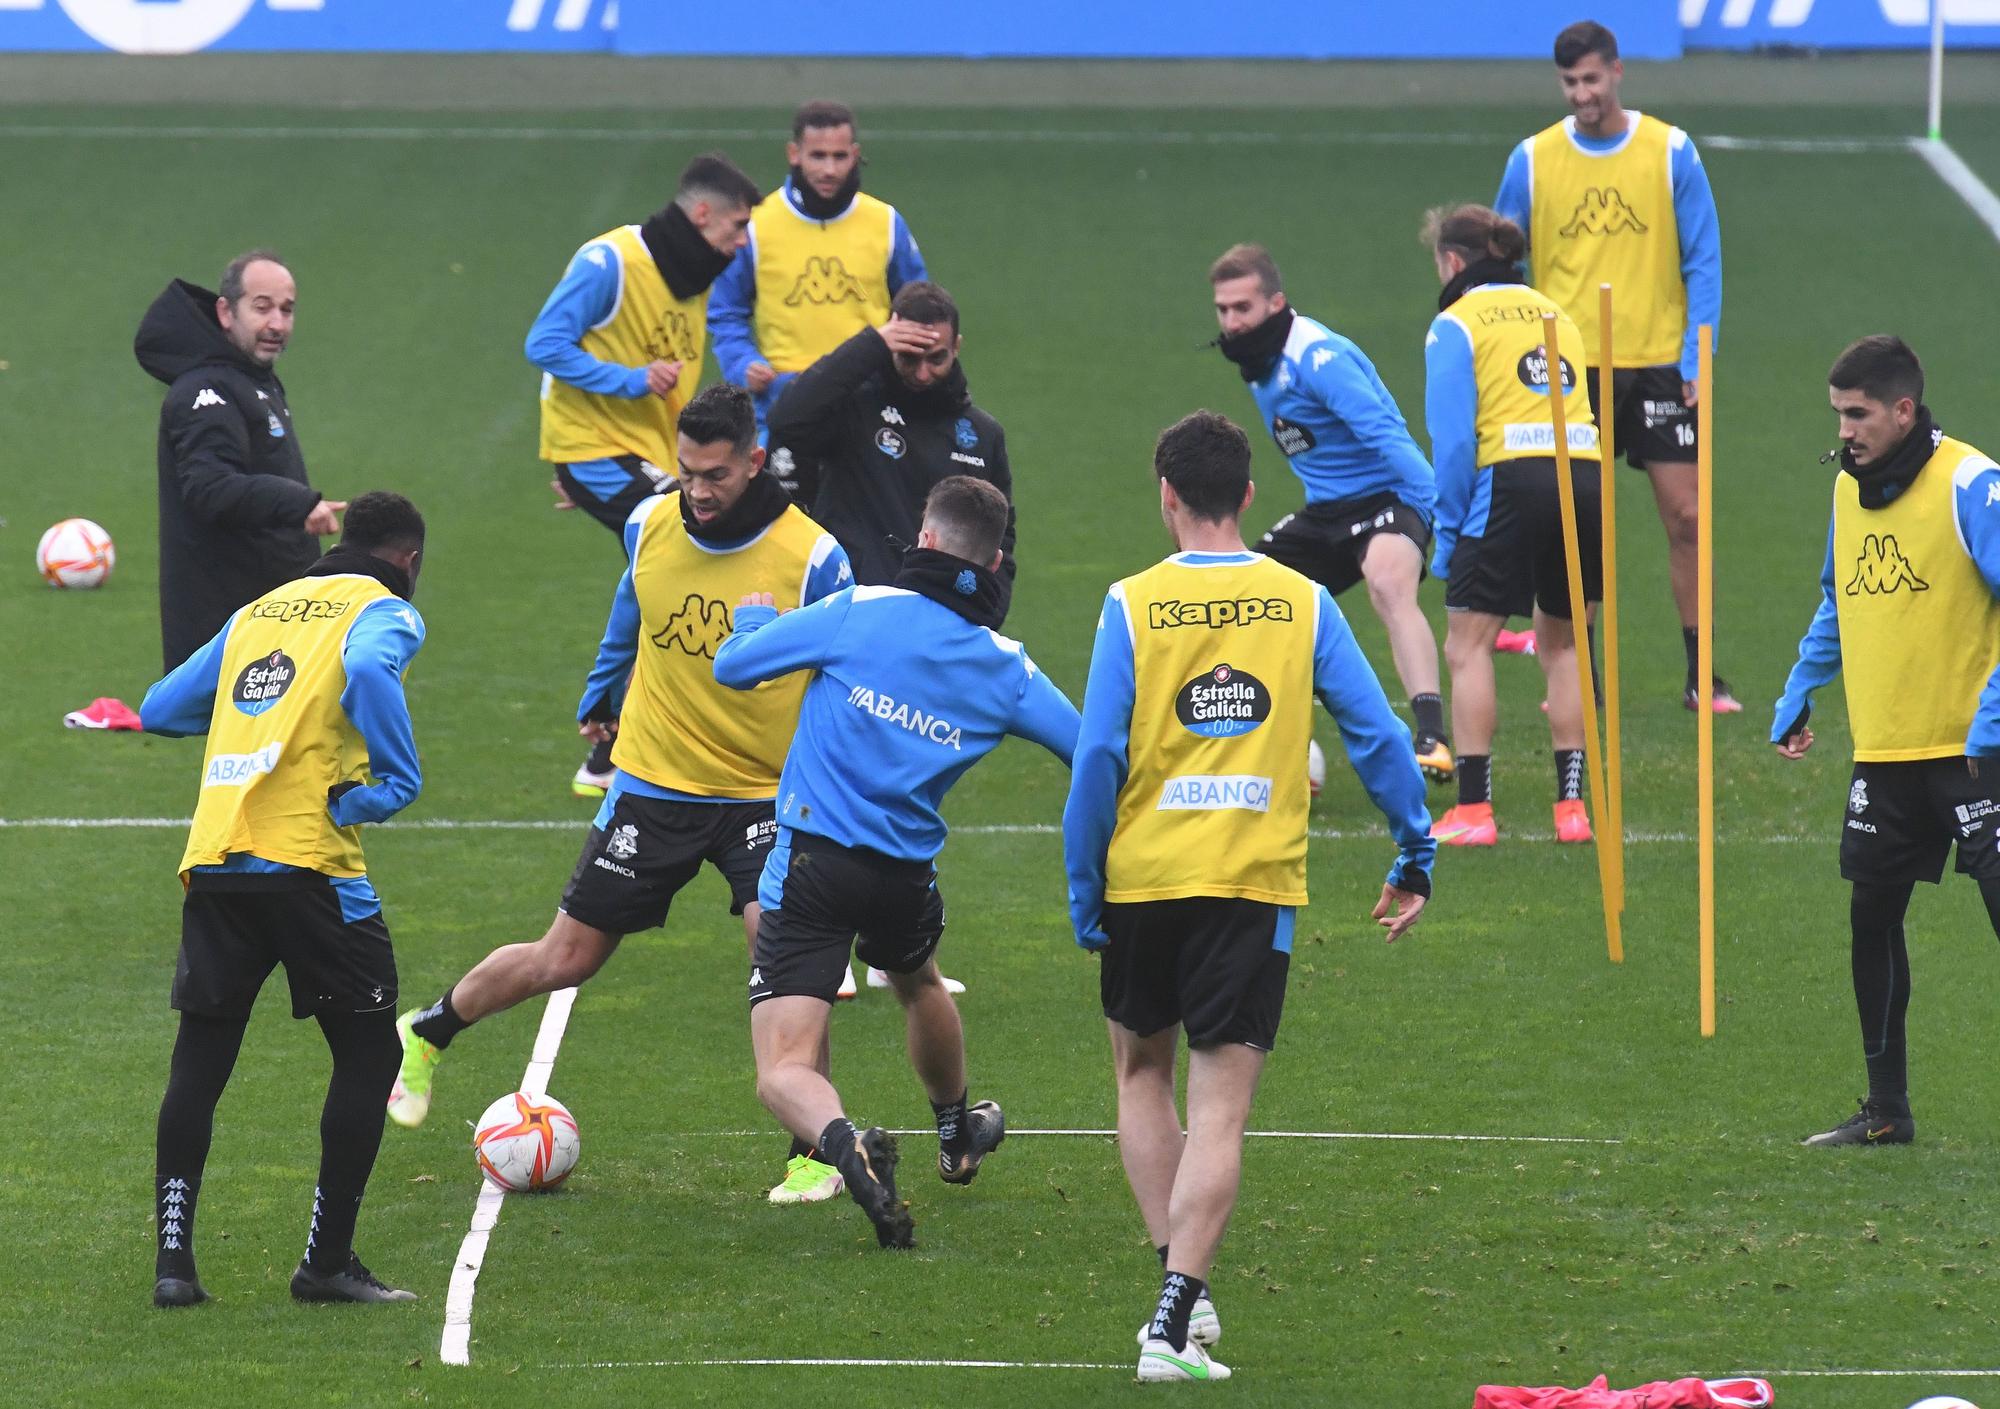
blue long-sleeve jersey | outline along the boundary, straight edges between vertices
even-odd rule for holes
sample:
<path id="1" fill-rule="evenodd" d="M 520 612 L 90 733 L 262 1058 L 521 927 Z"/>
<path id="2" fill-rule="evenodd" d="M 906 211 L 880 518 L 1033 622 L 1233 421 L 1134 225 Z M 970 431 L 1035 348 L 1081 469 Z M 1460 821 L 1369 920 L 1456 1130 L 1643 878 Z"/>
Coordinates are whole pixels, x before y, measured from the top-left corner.
<path id="1" fill-rule="evenodd" d="M 1448 577 L 1451 558 L 1459 537 L 1478 537 L 1484 534 L 1491 502 L 1492 476 L 1478 474 L 1477 455 L 1478 385 L 1470 336 L 1461 323 L 1441 315 L 1432 322 L 1425 344 L 1426 378 L 1425 413 L 1437 483 L 1431 574 L 1442 579 Z"/>
<path id="2" fill-rule="evenodd" d="M 1822 596 L 1798 649 L 1798 658 L 1775 705 L 1770 742 L 1781 743 L 1810 710 L 1815 692 L 1834 678 L 1842 667 L 1833 555 L 1834 531 L 1830 520 L 1821 578 Z M 2000 596 L 2000 471 L 1989 465 L 1955 483 L 1953 501 L 1959 540 L 1989 588 Z M 1981 758 L 2000 756 L 2000 667 L 1985 682 L 1966 742 L 1966 755 Z"/>
<path id="3" fill-rule="evenodd" d="M 1269 372 L 1249 389 L 1271 435 L 1304 485 L 1308 504 L 1328 503 L 1392 491 L 1413 508 L 1429 516 L 1435 495 L 1432 467 L 1414 441 L 1402 413 L 1367 356 L 1352 341 L 1305 315 L 1295 315 L 1285 346 Z"/>
<path id="4" fill-rule="evenodd" d="M 524 344 L 525 357 L 540 370 L 585 392 L 636 399 L 648 393 L 646 369 L 602 361 L 581 347 L 584 335 L 614 315 L 623 291 L 622 257 L 613 246 L 596 240 L 580 248 L 531 326 Z M 693 376 L 699 369 L 687 369 Z"/>
<path id="5" fill-rule="evenodd" d="M 1072 784 L 1062 823 L 1072 922 L 1080 945 L 1101 945 L 1106 859 L 1116 822 L 1118 796 L 1129 774 L 1129 734 L 1136 684 L 1132 642 L 1115 586 L 1100 611 L 1073 766 Z M 1319 600 L 1313 663 L 1315 692 L 1335 721 L 1350 760 L 1375 806 L 1381 811 L 1400 851 L 1386 878 L 1398 886 L 1414 874 L 1428 878 L 1436 852 L 1422 777 L 1413 762 L 1409 730 L 1395 714 L 1344 618 L 1324 587 L 1315 587 Z M 1254 556 L 1247 553 L 1184 553 L 1177 560 L 1194 566 L 1246 562 Z"/>
<path id="6" fill-rule="evenodd" d="M 1705 323 L 1713 329 L 1717 347 L 1721 346 L 1722 270 L 1719 220 L 1710 184 L 1694 142 L 1683 130 L 1674 127 L 1670 140 L 1670 176 L 1683 279 L 1687 297 L 1687 322 L 1680 361 L 1681 379 L 1692 382 L 1697 376 L 1697 329 Z M 1531 231 L 1533 136 L 1520 142 L 1509 156 L 1493 208 L 1525 231 Z M 1609 152 L 1626 139 L 1626 134 L 1602 139 L 1573 131 L 1573 139 L 1586 151 Z M 1628 110 L 1629 132 L 1641 115 Z"/>
<path id="7" fill-rule="evenodd" d="M 765 359 L 755 342 L 752 320 L 756 296 L 756 248 L 754 225 L 750 243 L 736 255 L 712 287 L 707 319 L 716 359 L 725 381 L 745 386 L 748 367 Z M 885 280 L 891 297 L 906 284 L 929 278 L 920 249 L 900 211 L 892 209 L 892 239 Z M 780 373 L 755 401 L 758 424 L 764 426 L 767 412 L 797 373 Z M 803 212 L 796 186 L 788 176 L 782 188 L 784 198 L 801 219 L 814 219 Z"/>
<path id="8" fill-rule="evenodd" d="M 631 565 L 644 524 L 653 512 L 679 513 L 676 495 L 652 496 L 633 508 L 622 531 L 627 563 L 616 589 L 607 625 L 577 711 L 578 722 L 618 716 L 636 659 L 642 622 Z M 853 582 L 848 555 L 829 534 L 822 539 L 808 570 L 798 606 L 810 605 Z M 614 783 L 607 792 L 595 825 L 607 825 L 621 793 L 685 802 L 734 803 L 744 799 L 697 795 L 666 788 L 620 769 L 615 769 Z M 737 551 L 755 539 L 707 544 L 716 552 Z"/>
<path id="9" fill-rule="evenodd" d="M 422 774 L 403 686 L 403 676 L 425 640 L 425 625 L 413 607 L 399 598 L 383 598 L 369 603 L 359 614 L 342 647 L 346 681 L 339 703 L 367 745 L 372 783 L 343 792 L 327 806 L 335 825 L 346 826 L 386 821 L 414 801 L 422 789 Z M 141 726 L 148 732 L 177 737 L 207 734 L 221 680 L 225 643 L 237 617 L 203 647 L 148 690 L 140 707 Z M 332 879 L 348 921 L 379 911 L 379 899 L 365 876 Z M 297 868 L 248 854 L 231 854 L 222 864 L 196 868 L 208 872 L 283 873 Z"/>
<path id="10" fill-rule="evenodd" d="M 938 808 L 956 780 L 1009 733 L 1041 744 L 1068 764 L 1075 747 L 1080 717 L 1071 702 L 1034 664 L 1018 642 L 978 625 L 918 593 L 885 585 L 844 589 L 808 608 L 778 616 L 771 608 L 738 608 L 732 634 L 717 651 L 713 669 L 720 683 L 741 690 L 800 669 L 817 671 L 806 688 L 798 727 L 781 775 L 777 813 L 779 825 L 905 860 L 928 861 L 940 852 L 948 832 Z M 767 894 L 762 903 L 776 907 L 781 897 Z"/>

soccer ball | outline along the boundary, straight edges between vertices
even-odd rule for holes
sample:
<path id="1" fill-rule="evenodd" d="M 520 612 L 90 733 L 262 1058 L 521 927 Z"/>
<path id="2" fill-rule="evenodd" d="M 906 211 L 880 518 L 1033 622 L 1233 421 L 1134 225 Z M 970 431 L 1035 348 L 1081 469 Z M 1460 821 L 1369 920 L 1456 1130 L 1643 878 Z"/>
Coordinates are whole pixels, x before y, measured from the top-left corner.
<path id="1" fill-rule="evenodd" d="M 1310 794 L 1314 799 L 1319 796 L 1325 783 L 1326 773 L 1326 759 L 1320 744 L 1315 740 L 1309 742 L 1307 773 Z"/>
<path id="2" fill-rule="evenodd" d="M 1929 1397 L 1909 1407 L 1911 1409 L 1979 1409 L 1976 1405 L 1960 1397 L 1950 1395 Z"/>
<path id="3" fill-rule="evenodd" d="M 473 1141 L 477 1162 L 485 1177 L 509 1193 L 536 1192 L 554 1189 L 572 1172 L 581 1150 L 577 1122 L 566 1107 L 552 1097 L 516 1091 L 493 1102 L 478 1120 Z"/>
<path id="4" fill-rule="evenodd" d="M 96 522 L 82 518 L 69 518 L 55 524 L 42 535 L 37 548 L 37 565 L 42 577 L 52 588 L 96 588 L 107 580 L 115 563 L 115 550 L 110 534 Z"/>

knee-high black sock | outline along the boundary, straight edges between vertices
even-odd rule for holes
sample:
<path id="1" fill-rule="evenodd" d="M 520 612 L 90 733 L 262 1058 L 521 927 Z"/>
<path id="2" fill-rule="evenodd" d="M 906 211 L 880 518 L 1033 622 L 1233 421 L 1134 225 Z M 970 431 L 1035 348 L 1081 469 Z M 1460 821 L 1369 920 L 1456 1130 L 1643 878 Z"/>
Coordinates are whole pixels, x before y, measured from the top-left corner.
<path id="1" fill-rule="evenodd" d="M 412 1032 L 442 1050 L 448 1047 L 453 1038 L 471 1024 L 460 1016 L 452 1005 L 450 990 L 436 1002 L 416 1014 L 412 1024 Z"/>
<path id="2" fill-rule="evenodd" d="M 1457 760 L 1458 778 L 1458 800 L 1460 804 L 1491 803 L 1491 755 L 1460 754 Z"/>
<path id="3" fill-rule="evenodd" d="M 1416 737 L 1421 740 L 1426 737 L 1449 741 L 1447 728 L 1445 723 L 1442 698 L 1437 692 L 1416 694 L 1410 702 L 1416 725 Z"/>
<path id="4" fill-rule="evenodd" d="M 1869 1100 L 1897 1114 L 1907 1110 L 1906 1014 L 1911 991 L 1910 972 L 1903 922 L 1913 887 L 1913 883 L 1873 884 L 1856 882 L 1851 903 L 1851 967 L 1869 1082 Z"/>
<path id="5" fill-rule="evenodd" d="M 586 767 L 592 772 L 600 775 L 610 772 L 613 766 L 611 756 L 613 744 L 612 740 L 604 740 L 595 743 L 587 759 Z"/>
<path id="6" fill-rule="evenodd" d="M 1683 627 L 1682 631 L 1686 666 L 1686 689 L 1691 690 L 1698 689 L 1698 627 Z"/>
<path id="7" fill-rule="evenodd" d="M 384 1132 L 383 1109 L 401 1061 L 393 1009 L 363 1014 L 323 1015 L 318 1019 L 332 1055 L 333 1066 L 320 1125 L 322 1154 L 305 1259 L 316 1272 L 338 1272 L 347 1265 L 360 1205 Z"/>
<path id="8" fill-rule="evenodd" d="M 214 1114 L 240 1049 L 247 1021 L 182 1015 L 173 1053 L 168 1083 L 159 1111 L 156 1139 L 156 1276 L 195 1280 L 193 1238 L 196 1204 L 212 1136 Z"/>

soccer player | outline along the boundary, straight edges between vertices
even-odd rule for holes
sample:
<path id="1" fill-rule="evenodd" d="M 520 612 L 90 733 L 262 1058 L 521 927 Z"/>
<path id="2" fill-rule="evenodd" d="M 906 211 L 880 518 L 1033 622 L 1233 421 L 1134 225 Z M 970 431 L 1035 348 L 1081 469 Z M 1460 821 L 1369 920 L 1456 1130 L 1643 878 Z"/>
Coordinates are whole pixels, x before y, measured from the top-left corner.
<path id="1" fill-rule="evenodd" d="M 304 1303 L 413 1301 L 415 1293 L 387 1286 L 364 1266 L 352 1247 L 358 1212 L 382 1138 L 381 1097 L 395 1073 L 397 970 L 380 900 L 366 872 L 359 827 L 394 816 L 416 798 L 423 782 L 401 682 L 426 633 L 410 601 L 423 559 L 424 520 L 407 498 L 377 491 L 358 497 L 347 507 L 342 540 L 300 576 L 239 608 L 218 634 L 149 690 L 139 711 L 146 731 L 171 736 L 207 735 L 202 781 L 180 870 L 186 893 L 171 1003 L 181 1016 L 156 1133 L 156 1307 L 182 1307 L 207 1301 L 194 1258 L 195 1221 L 215 1111 L 238 1056 L 256 996 L 275 966 L 285 967 L 294 1018 L 314 1017 L 333 1057 L 320 1124 L 321 1158 L 305 1252 L 290 1281 L 291 1297 Z"/>
<path id="2" fill-rule="evenodd" d="M 791 680 L 745 697 L 719 687 L 710 663 L 730 630 L 731 606 L 747 592 L 767 592 L 794 605 L 814 602 L 848 581 L 847 559 L 833 539 L 793 504 L 764 466 L 748 392 L 719 383 L 702 390 L 684 408 L 678 426 L 677 491 L 640 501 L 624 530 L 628 560 L 578 712 L 580 734 L 610 741 L 615 773 L 551 925 L 538 941 L 497 948 L 427 1008 L 405 1013 L 398 1022 L 404 1058 L 388 1103 L 391 1119 L 414 1128 L 427 1116 L 439 1055 L 465 1027 L 532 997 L 584 982 L 607 961 L 625 934 L 664 925 L 673 898 L 707 861 L 724 875 L 748 941 L 757 932 L 757 879 L 777 833 L 773 801 L 804 684 Z M 795 1147 L 773 1202 L 818 1202 L 840 1193 L 839 1173 Z"/>
<path id="3" fill-rule="evenodd" d="M 1158 565 L 1111 586 L 1099 618 L 1063 830 L 1071 913 L 1078 944 L 1102 954 L 1100 989 L 1114 1056 L 1121 1160 L 1165 1274 L 1153 1317 L 1140 1331 L 1139 1380 L 1225 1380 L 1230 1370 L 1207 1354 L 1221 1328 L 1205 1282 L 1238 1193 L 1243 1132 L 1260 1075 L 1279 1028 L 1297 906 L 1304 905 L 1308 788 L 1296 762 L 1310 735 L 1315 694 L 1335 718 L 1355 769 L 1400 849 L 1373 912 L 1392 942 L 1418 921 L 1430 892 L 1435 846 L 1409 738 L 1326 588 L 1243 545 L 1239 518 L 1253 499 L 1248 436 L 1222 416 L 1202 410 L 1165 430 L 1154 450 L 1162 516 L 1178 551 Z M 1175 1052 L 1184 1027 L 1189 1049 L 1185 1138 L 1175 1103 Z"/>
<path id="4" fill-rule="evenodd" d="M 906 1015 L 909 1056 L 937 1116 L 940 1179 L 967 1185 L 1006 1132 L 1003 1111 L 990 1100 L 969 1105 L 962 1027 L 934 960 L 945 921 L 934 861 L 947 836 L 938 808 L 951 785 L 1009 733 L 1040 743 L 1068 764 L 1076 740 L 1077 711 L 1016 642 L 997 633 L 1003 595 L 996 575 L 1010 506 L 991 483 L 960 475 L 944 479 L 930 491 L 917 543 L 894 584 L 841 591 L 808 609 L 779 617 L 768 594 L 744 602 L 713 666 L 722 684 L 747 691 L 812 672 L 779 788 L 779 839 L 764 866 L 749 989 L 759 1099 L 796 1138 L 834 1162 L 886 1248 L 914 1246 L 913 1221 L 896 1188 L 897 1143 L 879 1127 L 860 1129 L 846 1115 L 825 1063 L 830 1010 L 857 936 L 863 960 L 885 970 Z"/>
<path id="5" fill-rule="evenodd" d="M 1682 625 L 1686 665 L 1684 706 L 1698 709 L 1696 649 L 1697 543 L 1696 424 L 1697 327 L 1705 323 L 1720 331 L 1722 282 L 1719 227 L 1714 199 L 1697 150 L 1685 131 L 1620 104 L 1621 64 L 1613 32 L 1587 19 L 1566 27 L 1555 40 L 1554 57 L 1570 116 L 1518 144 L 1508 160 L 1493 207 L 1528 233 L 1531 284 L 1561 305 L 1581 330 L 1579 363 L 1588 366 L 1599 358 L 1599 284 L 1614 285 L 1614 407 L 1600 407 L 1594 367 L 1588 378 L 1589 397 L 1599 418 L 1610 417 L 1629 464 L 1647 472 L 1668 542 L 1671 586 Z M 1713 681 L 1713 710 L 1731 714 L 1742 709 L 1726 682 Z"/>
<path id="6" fill-rule="evenodd" d="M 758 203 L 750 224 L 748 245 L 715 282 L 710 312 L 718 364 L 726 380 L 745 386 L 755 395 L 760 432 L 771 408 L 793 377 L 857 332 L 887 321 L 890 301 L 903 285 L 929 278 L 923 258 L 904 218 L 895 208 L 861 191 L 863 162 L 855 115 L 846 104 L 822 100 L 805 103 L 796 111 L 786 152 L 789 174 L 784 184 Z M 785 475 L 789 467 L 774 463 L 773 470 Z M 810 482 L 801 501 L 811 504 Z"/>
<path id="7" fill-rule="evenodd" d="M 1429 777 L 1448 781 L 1455 769 L 1439 691 L 1438 650 L 1433 630 L 1417 601 L 1435 498 L 1433 469 L 1412 438 L 1402 414 L 1368 358 L 1354 343 L 1289 306 L 1274 259 L 1262 245 L 1238 244 L 1219 257 L 1209 270 L 1223 354 L 1237 366 L 1274 440 L 1305 487 L 1305 507 L 1281 519 L 1259 542 L 1259 551 L 1318 582 L 1336 596 L 1365 579 L 1372 604 L 1388 634 L 1392 655 L 1416 721 L 1414 748 L 1420 766 Z"/>
<path id="8" fill-rule="evenodd" d="M 1585 705 L 1579 688 L 1549 399 L 1552 377 L 1543 343 L 1543 313 L 1562 313 L 1554 301 L 1521 281 L 1522 232 L 1514 223 L 1481 205 L 1429 211 L 1422 231 L 1443 287 L 1426 341 L 1426 415 L 1439 482 L 1437 539 L 1431 571 L 1446 579 L 1447 657 L 1452 676 L 1454 725 L 1459 743 L 1458 801 L 1432 830 L 1448 846 L 1491 846 L 1499 840 L 1491 794 L 1491 759 L 1497 710 L 1492 648 L 1509 615 L 1533 614 L 1558 783 L 1554 815 L 1557 842 L 1583 843 L 1593 836 L 1583 799 Z M 1567 419 L 1582 582 L 1587 603 L 1601 596 L 1602 567 L 1597 435 L 1587 396 L 1577 384 L 1576 363 L 1565 352 L 1558 375 Z M 1581 339 L 1566 314 L 1559 319 L 1559 344 L 1570 349 Z"/>
<path id="9" fill-rule="evenodd" d="M 1781 756 L 1797 761 L 1815 742 L 1808 722 L 1814 691 L 1843 673 L 1855 759 L 1840 846 L 1841 875 L 1851 883 L 1851 964 L 1869 1091 L 1853 1116 L 1803 1141 L 1816 1146 L 1900 1144 L 1915 1138 L 1907 1081 L 1906 1015 L 1911 989 L 1904 920 L 1916 881 L 1938 884 L 1954 840 L 1958 871 L 1975 879 L 1996 934 L 2000 931 L 2000 631 L 2000 465 L 1939 429 L 1924 399 L 1924 375 L 1915 353 L 1899 338 L 1879 334 L 1855 341 L 1835 360 L 1827 379 L 1841 444 L 1819 603 L 1775 711 L 1771 739 Z"/>
<path id="10" fill-rule="evenodd" d="M 621 226 L 582 245 L 531 327 L 525 343 L 526 357 L 541 370 L 540 455 L 554 464 L 557 509 L 580 508 L 621 536 L 637 503 L 665 489 L 676 448 L 676 421 L 696 389 L 703 359 L 711 285 L 747 240 L 747 228 L 759 195 L 753 182 L 720 153 L 696 156 L 683 171 L 674 200 L 641 224 Z M 599 745 L 576 774 L 572 785 L 578 796 L 601 797 L 612 779 L 608 745 Z"/>

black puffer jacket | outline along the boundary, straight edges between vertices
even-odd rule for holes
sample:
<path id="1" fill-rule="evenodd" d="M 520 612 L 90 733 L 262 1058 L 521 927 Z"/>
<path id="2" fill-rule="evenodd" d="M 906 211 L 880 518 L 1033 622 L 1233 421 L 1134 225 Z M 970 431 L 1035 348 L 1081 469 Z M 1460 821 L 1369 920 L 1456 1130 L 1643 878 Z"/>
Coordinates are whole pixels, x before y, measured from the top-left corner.
<path id="1" fill-rule="evenodd" d="M 216 294 L 177 279 L 149 306 L 135 338 L 135 353 L 143 370 L 168 386 L 160 417 L 157 443 L 162 637 L 165 666 L 170 671 L 213 637 L 237 608 L 306 571 L 321 554 L 317 538 L 303 530 L 303 521 L 323 496 L 310 488 L 282 384 L 272 369 L 257 364 L 230 343 L 215 314 Z"/>
<path id="2" fill-rule="evenodd" d="M 865 328 L 801 373 L 788 386 L 767 418 L 773 469 L 784 479 L 788 465 L 815 464 L 821 473 L 807 510 L 848 552 L 857 584 L 891 584 L 901 569 L 904 550 L 914 546 L 928 492 L 941 479 L 961 473 L 992 482 L 1011 502 L 999 578 L 1009 595 L 1015 573 L 1011 473 L 1003 430 L 997 421 L 972 403 L 961 362 L 940 382 L 920 392 L 904 383 L 880 334 Z"/>

